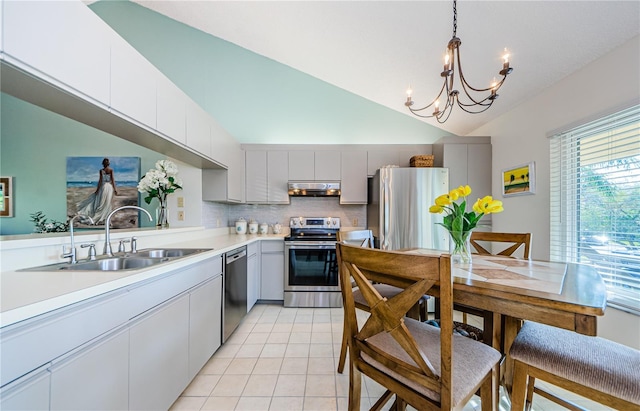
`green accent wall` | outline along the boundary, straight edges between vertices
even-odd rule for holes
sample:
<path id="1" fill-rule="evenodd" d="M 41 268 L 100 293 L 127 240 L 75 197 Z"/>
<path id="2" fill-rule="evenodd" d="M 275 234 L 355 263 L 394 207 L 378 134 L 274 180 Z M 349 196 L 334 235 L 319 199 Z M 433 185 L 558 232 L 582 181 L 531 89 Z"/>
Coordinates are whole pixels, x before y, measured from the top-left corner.
<path id="1" fill-rule="evenodd" d="M 430 144 L 443 137 L 451 134 L 421 121 L 363 98 L 292 68 L 166 17 L 129 1 L 99 1 L 88 6 L 99 16 L 205 110 L 241 143 L 274 144 L 394 144 L 400 136 L 406 144 Z M 398 90 L 398 105 L 402 104 L 405 90 Z"/>
<path id="2" fill-rule="evenodd" d="M 14 210 L 14 217 L 0 217 L 0 235 L 28 234 L 33 232 L 34 226 L 29 220 L 32 213 L 42 211 L 49 220 L 66 221 L 66 157 L 71 156 L 100 156 L 105 157 L 128 156 L 141 157 L 141 175 L 154 166 L 156 161 L 166 156 L 36 106 L 6 94 L 2 93 L 0 97 L 1 112 L 0 121 L 0 176 L 13 176 Z M 139 205 L 148 210 L 155 217 L 155 202 L 148 206 L 139 196 Z M 140 218 L 141 226 L 153 226 L 153 222 L 149 223 L 145 218 Z"/>

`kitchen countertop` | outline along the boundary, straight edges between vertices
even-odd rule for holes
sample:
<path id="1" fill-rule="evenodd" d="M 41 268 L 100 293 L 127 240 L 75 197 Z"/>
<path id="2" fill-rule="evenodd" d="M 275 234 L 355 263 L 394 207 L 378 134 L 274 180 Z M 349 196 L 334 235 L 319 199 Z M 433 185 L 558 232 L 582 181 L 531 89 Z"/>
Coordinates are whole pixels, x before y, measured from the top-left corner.
<path id="1" fill-rule="evenodd" d="M 285 234 L 251 235 L 224 234 L 212 233 L 209 237 L 207 229 L 194 234 L 195 239 L 182 239 L 148 247 L 142 241 L 140 250 L 147 248 L 204 248 L 213 250 L 177 259 L 171 262 L 137 270 L 103 272 L 71 271 L 3 271 L 0 275 L 0 328 L 8 326 L 51 311 L 137 283 L 143 282 L 218 255 L 259 240 L 283 240 Z"/>

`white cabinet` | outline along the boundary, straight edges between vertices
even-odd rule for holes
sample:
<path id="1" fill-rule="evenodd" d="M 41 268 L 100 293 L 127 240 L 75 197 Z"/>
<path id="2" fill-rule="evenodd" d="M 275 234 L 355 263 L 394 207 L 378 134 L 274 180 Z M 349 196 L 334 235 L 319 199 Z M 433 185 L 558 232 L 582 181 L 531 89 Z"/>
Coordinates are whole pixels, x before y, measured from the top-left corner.
<path id="1" fill-rule="evenodd" d="M 314 156 L 314 160 L 315 180 L 320 181 L 339 181 L 341 178 L 341 151 L 315 151 Z"/>
<path id="2" fill-rule="evenodd" d="M 189 309 L 190 313 L 189 320 L 189 379 L 193 378 L 216 350 L 220 347 L 221 343 L 222 309 L 222 276 L 218 276 L 193 290 L 190 292 Z"/>
<path id="3" fill-rule="evenodd" d="M 121 38 L 117 38 L 113 43 L 111 51 L 111 108 L 135 121 L 156 129 L 156 99 L 156 78 L 158 74 L 157 69 L 136 50 Z"/>
<path id="4" fill-rule="evenodd" d="M 247 312 L 250 311 L 260 297 L 260 289 L 261 285 L 260 280 L 260 242 L 254 242 L 247 245 L 247 253 L 248 257 L 247 262 Z"/>
<path id="5" fill-rule="evenodd" d="M 341 189 L 340 204 L 367 204 L 367 151 L 349 151 L 342 153 L 341 176 Z"/>
<path id="6" fill-rule="evenodd" d="M 288 156 L 288 179 L 294 181 L 311 181 L 315 180 L 314 151 L 289 151 Z"/>
<path id="7" fill-rule="evenodd" d="M 289 177 L 288 172 L 289 165 L 288 167 L 289 156 L 287 151 L 267 151 L 267 200 L 269 204 L 290 204 L 290 198 L 288 194 L 288 181 Z"/>
<path id="8" fill-rule="evenodd" d="M 57 86 L 67 87 L 105 105 L 109 105 L 110 81 L 110 51 L 111 43 L 116 36 L 109 26 L 80 1 L 4 1 L 2 5 L 3 9 L 3 51 L 7 54 L 5 58 L 24 69 L 48 80 L 53 79 Z"/>
<path id="9" fill-rule="evenodd" d="M 245 155 L 246 167 L 246 202 L 256 204 L 289 204 L 290 201 L 287 190 L 288 176 L 288 162 L 289 156 L 287 151 L 248 150 Z"/>
<path id="10" fill-rule="evenodd" d="M 51 386 L 50 409 L 63 411 L 74 410 L 109 410 L 120 411 L 128 408 L 129 390 L 129 330 L 125 329 L 111 334 L 97 342 L 90 343 L 87 348 L 82 348 L 63 359 L 54 363 L 50 368 L 51 376 Z"/>
<path id="11" fill-rule="evenodd" d="M 261 281 L 260 300 L 284 300 L 284 273 L 285 269 L 284 264 L 284 241 L 261 241 Z"/>
<path id="12" fill-rule="evenodd" d="M 245 152 L 245 158 L 246 170 L 245 174 L 246 182 L 246 203 L 266 203 L 268 198 L 267 179 L 267 151 L 262 150 L 258 151 L 251 150 Z"/>
<path id="13" fill-rule="evenodd" d="M 186 108 L 189 97 L 162 74 L 158 74 L 157 81 L 157 117 L 156 122 L 158 131 L 182 144 L 186 144 Z"/>
<path id="14" fill-rule="evenodd" d="M 129 410 L 155 410 L 168 409 L 189 382 L 189 294 L 184 294 L 174 299 L 169 301 L 142 318 L 130 328 L 130 345 Z"/>
<path id="15" fill-rule="evenodd" d="M 50 372 L 43 368 L 32 372 L 5 386 L 0 391 L 0 410 L 22 411 L 45 410 L 49 409 L 50 397 Z"/>
<path id="16" fill-rule="evenodd" d="M 193 101 L 189 100 L 187 103 L 186 114 L 186 144 L 200 154 L 209 158 L 211 157 L 211 135 L 209 117 L 207 113 Z"/>
<path id="17" fill-rule="evenodd" d="M 292 181 L 339 181 L 341 174 L 340 167 L 341 163 L 339 151 L 306 151 L 289 151 L 288 159 L 289 161 L 289 168 L 288 179 Z"/>
<path id="18" fill-rule="evenodd" d="M 425 149 L 420 149 L 413 147 L 408 149 L 404 149 L 395 147 L 389 147 L 389 148 L 378 150 L 369 150 L 368 153 L 367 175 L 371 176 L 375 175 L 375 172 L 382 167 L 389 165 L 396 165 L 400 167 L 409 167 L 410 159 L 413 156 L 417 154 L 430 154 L 432 151 Z"/>
<path id="19" fill-rule="evenodd" d="M 479 198 L 491 194 L 491 185 L 492 151 L 491 144 L 468 144 L 446 143 L 441 145 L 434 145 L 434 164 L 439 167 L 444 167 L 449 168 L 449 185 L 450 189 L 455 188 L 461 185 L 470 185 L 473 191 L 472 198 Z"/>

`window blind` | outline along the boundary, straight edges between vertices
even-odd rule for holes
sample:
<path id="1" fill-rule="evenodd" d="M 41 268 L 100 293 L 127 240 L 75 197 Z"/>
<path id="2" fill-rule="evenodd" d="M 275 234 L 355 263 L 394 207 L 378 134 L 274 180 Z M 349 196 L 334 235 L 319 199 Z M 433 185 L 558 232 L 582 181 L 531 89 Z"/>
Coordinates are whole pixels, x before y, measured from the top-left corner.
<path id="1" fill-rule="evenodd" d="M 550 217 L 550 254 L 552 260 L 588 264 L 596 268 L 605 281 L 608 293 L 608 304 L 640 315 L 640 106 L 635 106 L 554 136 L 550 140 Z"/>

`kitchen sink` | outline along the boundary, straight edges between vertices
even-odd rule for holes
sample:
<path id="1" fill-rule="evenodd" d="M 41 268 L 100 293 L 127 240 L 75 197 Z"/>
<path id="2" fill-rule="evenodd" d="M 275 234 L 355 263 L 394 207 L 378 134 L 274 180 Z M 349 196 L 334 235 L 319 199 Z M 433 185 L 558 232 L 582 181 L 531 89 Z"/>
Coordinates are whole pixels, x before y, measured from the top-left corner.
<path id="1" fill-rule="evenodd" d="M 111 257 L 89 261 L 82 261 L 75 264 L 70 264 L 67 262 L 18 270 L 21 271 L 118 271 L 139 269 L 163 263 L 170 260 L 166 258 L 154 258 L 122 257 Z"/>
<path id="2" fill-rule="evenodd" d="M 92 261 L 80 261 L 76 264 L 71 264 L 66 262 L 36 267 L 26 268 L 17 271 L 114 271 L 135 270 L 160 264 L 191 255 L 208 251 L 212 249 L 184 249 L 180 248 L 156 249 L 142 249 L 136 253 L 129 253 L 112 257 L 101 257 Z"/>
<path id="3" fill-rule="evenodd" d="M 136 253 L 129 253 L 125 255 L 129 258 L 139 257 L 158 258 L 174 258 L 183 257 L 211 250 L 211 249 L 183 248 L 168 248 L 164 249 L 157 248 L 159 249 L 146 249 L 140 250 Z"/>

